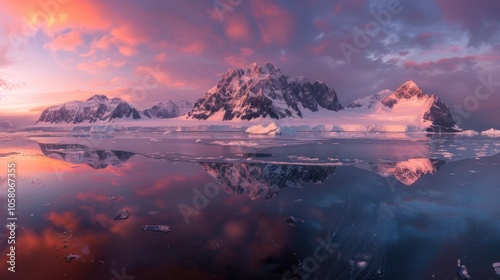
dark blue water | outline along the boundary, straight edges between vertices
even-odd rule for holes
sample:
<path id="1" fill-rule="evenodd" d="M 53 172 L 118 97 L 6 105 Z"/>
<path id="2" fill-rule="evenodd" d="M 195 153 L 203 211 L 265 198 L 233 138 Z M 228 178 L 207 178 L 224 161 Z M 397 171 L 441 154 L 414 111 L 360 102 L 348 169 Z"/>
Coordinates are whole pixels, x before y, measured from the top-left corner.
<path id="1" fill-rule="evenodd" d="M 458 279 L 457 262 L 459 258 L 473 279 L 499 279 L 491 264 L 500 261 L 500 161 L 498 138 L 422 137 L 410 139 L 367 138 L 343 139 L 322 135 L 321 140 L 312 140 L 319 136 L 302 135 L 294 138 L 251 138 L 239 135 L 189 134 L 167 135 L 126 135 L 110 137 L 44 137 L 4 136 L 0 142 L 0 161 L 3 167 L 16 162 L 18 178 L 17 196 L 16 273 L 8 272 L 5 260 L 8 252 L 5 236 L 1 235 L 0 279 Z M 6 221 L 6 171 L 0 177 L 1 220 Z M 143 231 L 143 225 L 169 225 L 170 233 Z M 113 220 L 124 209 L 132 214 L 125 220 Z"/>

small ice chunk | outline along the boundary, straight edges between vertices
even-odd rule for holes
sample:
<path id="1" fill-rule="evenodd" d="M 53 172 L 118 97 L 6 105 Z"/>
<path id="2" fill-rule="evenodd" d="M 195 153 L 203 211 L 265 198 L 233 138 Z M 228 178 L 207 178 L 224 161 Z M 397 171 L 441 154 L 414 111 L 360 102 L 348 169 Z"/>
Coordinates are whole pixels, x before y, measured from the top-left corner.
<path id="1" fill-rule="evenodd" d="M 457 264 L 457 275 L 462 278 L 459 279 L 471 279 L 471 277 L 468 273 L 467 269 L 465 265 L 461 265 L 461 261 L 462 260 L 458 259 Z"/>
<path id="2" fill-rule="evenodd" d="M 301 202 L 304 200 L 302 199 L 295 199 L 294 202 L 298 202 L 296 203 Z"/>
<path id="3" fill-rule="evenodd" d="M 107 196 L 107 199 L 110 200 L 116 200 L 120 198 L 119 196 Z"/>
<path id="4" fill-rule="evenodd" d="M 457 174 L 455 173 L 450 173 L 450 176 L 455 176 Z"/>
<path id="5" fill-rule="evenodd" d="M 479 171 L 473 170 L 469 170 L 470 173 L 475 174 Z"/>
<path id="6" fill-rule="evenodd" d="M 500 275 L 500 262 L 495 262 L 497 263 L 493 263 L 492 265 L 497 275 Z"/>
<path id="7" fill-rule="evenodd" d="M 75 259 L 78 259 L 82 256 L 74 254 L 71 253 L 65 256 L 67 262 L 70 262 Z"/>
<path id="8" fill-rule="evenodd" d="M 53 206 L 52 205 L 52 203 L 48 202 L 44 204 L 43 207 Z"/>
<path id="9" fill-rule="evenodd" d="M 306 221 L 299 218 L 297 218 L 293 216 L 290 216 L 286 218 L 285 221 L 291 223 L 295 224 L 298 223 L 306 223 Z"/>
<path id="10" fill-rule="evenodd" d="M 169 226 L 165 225 L 146 225 L 142 227 L 142 230 L 145 231 L 162 232 L 167 233 L 171 231 L 171 229 Z"/>
<path id="11" fill-rule="evenodd" d="M 194 142 L 199 143 L 203 142 L 202 141 L 201 139 L 198 139 Z"/>
<path id="12" fill-rule="evenodd" d="M 160 211 L 156 211 L 152 210 L 147 212 L 148 215 L 153 215 L 151 216 L 156 215 L 160 213 Z"/>
<path id="13" fill-rule="evenodd" d="M 127 210 L 124 210 L 120 212 L 114 219 L 115 220 L 124 220 L 129 218 L 131 214 L 132 213 Z"/>

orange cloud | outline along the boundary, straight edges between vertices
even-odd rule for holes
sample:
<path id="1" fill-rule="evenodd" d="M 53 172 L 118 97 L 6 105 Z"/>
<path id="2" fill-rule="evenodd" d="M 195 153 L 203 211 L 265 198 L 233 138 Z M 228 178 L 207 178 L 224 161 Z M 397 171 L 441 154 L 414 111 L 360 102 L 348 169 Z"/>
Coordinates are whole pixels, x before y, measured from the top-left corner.
<path id="1" fill-rule="evenodd" d="M 57 51 L 61 50 L 71 52 L 75 52 L 79 46 L 83 43 L 83 40 L 81 34 L 77 31 L 69 31 L 69 32 L 61 34 L 56 37 L 50 42 L 46 44 L 44 46 L 52 51 Z"/>
<path id="2" fill-rule="evenodd" d="M 91 72 L 93 71 L 100 70 L 108 68 L 120 68 L 124 66 L 125 65 L 125 61 L 121 60 L 113 60 L 110 58 L 107 58 L 103 59 L 91 62 L 82 62 L 80 63 L 75 67 L 79 70 Z"/>

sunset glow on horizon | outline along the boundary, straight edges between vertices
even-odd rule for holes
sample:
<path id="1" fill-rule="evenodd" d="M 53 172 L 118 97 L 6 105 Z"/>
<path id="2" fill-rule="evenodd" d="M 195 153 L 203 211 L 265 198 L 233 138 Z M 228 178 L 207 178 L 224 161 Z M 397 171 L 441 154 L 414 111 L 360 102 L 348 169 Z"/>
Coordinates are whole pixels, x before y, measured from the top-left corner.
<path id="1" fill-rule="evenodd" d="M 23 1 L 5 0 L 0 5 L 0 116 L 27 116 L 36 119 L 45 107 L 73 100 L 85 100 L 96 94 L 123 98 L 142 110 L 167 99 L 195 101 L 214 85 L 229 68 L 247 69 L 252 62 L 273 63 L 285 74 L 292 76 L 303 75 L 312 81 L 322 80 L 335 89 L 342 105 L 387 88 L 393 90 L 408 80 L 414 80 L 426 93 L 439 95 L 457 115 L 460 107 L 471 108 L 463 124 L 463 128 L 486 129 L 499 124 L 498 109 L 500 105 L 500 23 L 498 16 L 500 2 L 492 0 L 471 1 L 435 0 L 418 1 L 404 0 L 370 1 L 364 0 L 310 1 L 261 0 L 219 1 L 121 1 L 31 0 Z"/>

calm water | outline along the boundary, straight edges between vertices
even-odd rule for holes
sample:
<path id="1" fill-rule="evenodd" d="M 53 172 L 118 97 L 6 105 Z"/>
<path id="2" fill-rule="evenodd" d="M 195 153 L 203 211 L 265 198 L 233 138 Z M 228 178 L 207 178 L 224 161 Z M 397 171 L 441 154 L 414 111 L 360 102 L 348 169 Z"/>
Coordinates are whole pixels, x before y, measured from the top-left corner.
<path id="1" fill-rule="evenodd" d="M 457 259 L 466 267 L 472 279 L 500 279 L 491 265 L 500 261 L 500 138 L 453 136 L 429 137 L 422 135 L 403 139 L 401 135 L 378 136 L 330 134 L 303 134 L 293 138 L 264 138 L 224 133 L 131 133 L 110 136 L 53 134 L 3 134 L 0 140 L 1 183 L 0 198 L 2 224 L 6 219 L 6 166 L 10 161 L 18 164 L 17 210 L 16 273 L 7 272 L 5 235 L 1 235 L 0 279 L 331 279 L 457 279 Z M 144 225 L 168 225 L 172 231 L 166 233 L 141 230 Z M 127 219 L 113 220 L 123 209 L 132 213 Z"/>

